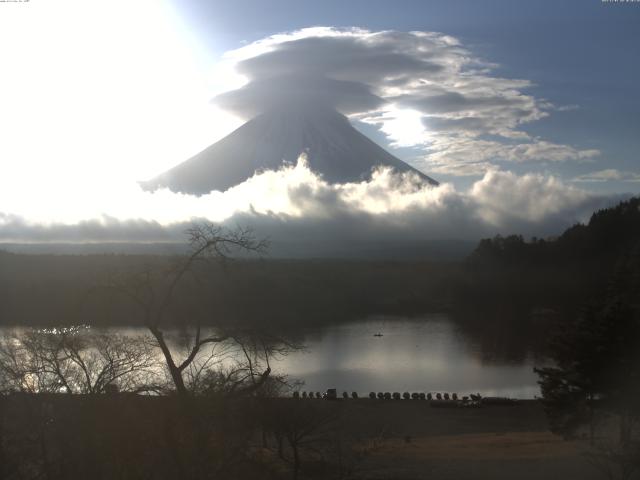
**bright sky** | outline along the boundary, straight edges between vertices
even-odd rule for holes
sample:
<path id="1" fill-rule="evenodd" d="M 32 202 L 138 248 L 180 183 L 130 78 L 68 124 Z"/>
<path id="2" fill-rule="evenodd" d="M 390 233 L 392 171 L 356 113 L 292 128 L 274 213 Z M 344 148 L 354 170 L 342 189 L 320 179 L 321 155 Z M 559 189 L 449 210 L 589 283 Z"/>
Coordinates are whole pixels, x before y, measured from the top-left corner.
<path id="1" fill-rule="evenodd" d="M 494 75 L 527 80 L 533 85 L 526 92 L 564 108 L 553 112 L 544 120 L 527 124 L 522 130 L 557 144 L 568 144 L 580 149 L 597 149 L 603 153 L 591 162 L 576 162 L 511 164 L 508 169 L 521 174 L 529 172 L 550 173 L 568 181 L 576 179 L 582 188 L 600 192 L 637 192 L 640 175 L 638 155 L 640 148 L 640 97 L 636 88 L 640 81 L 640 2 L 604 2 L 600 0 L 546 0 L 524 1 L 502 0 L 405 0 L 398 2 L 383 0 L 325 0 L 321 2 L 303 2 L 296 0 L 236 0 L 232 2 L 210 2 L 206 0 L 172 0 L 172 4 L 189 29 L 210 52 L 212 60 L 224 52 L 279 32 L 287 32 L 314 25 L 341 27 L 355 26 L 375 31 L 387 30 L 440 32 L 456 37 L 476 56 L 497 65 Z M 467 187 L 474 178 L 433 173 L 440 180 L 451 181 L 459 187 Z M 368 135 L 383 143 L 386 139 L 376 129 L 364 127 Z M 402 159 L 413 159 L 415 151 L 395 150 Z"/>
<path id="2" fill-rule="evenodd" d="M 541 119 L 500 132 L 509 139 L 500 153 L 503 157 L 575 157 L 575 161 L 493 161 L 490 155 L 497 151 L 493 134 L 466 138 L 436 135 L 435 124 L 465 120 L 460 116 L 426 118 L 413 105 L 392 104 L 372 117 L 355 115 L 356 126 L 405 160 L 441 169 L 426 172 L 463 190 L 482 178 L 482 174 L 453 169 L 449 159 L 483 149 L 482 165 L 494 165 L 518 174 L 553 175 L 568 183 L 592 191 L 617 193 L 637 191 L 640 180 L 637 156 L 640 146 L 639 44 L 640 5 L 604 5 L 600 1 L 518 2 L 499 0 L 448 2 L 327 1 L 316 4 L 291 0 L 215 2 L 200 0 L 94 0 L 31 0 L 27 2 L 0 2 L 0 169 L 0 212 L 35 222 L 76 222 L 105 214 L 120 218 L 152 218 L 164 223 L 212 211 L 213 199 L 205 205 L 183 196 L 141 194 L 135 182 L 149 178 L 181 162 L 241 125 L 240 119 L 212 104 L 214 95 L 242 86 L 247 80 L 233 69 L 240 60 L 277 47 L 282 41 L 308 37 L 311 32 L 290 34 L 308 26 L 359 27 L 374 32 L 383 30 L 441 32 L 442 42 L 453 35 L 479 65 L 478 78 L 468 85 L 468 95 L 486 94 L 487 88 L 526 103 L 531 98 L 539 105 L 553 105 Z M 394 95 L 390 85 L 379 84 L 377 94 Z M 446 88 L 466 84 L 452 73 Z M 485 76 L 506 79 L 484 88 Z M 516 138 L 525 135 L 531 146 L 518 147 Z M 335 37 L 336 30 L 318 29 L 316 33 Z M 228 204 L 217 213 L 231 211 Z"/>
<path id="3" fill-rule="evenodd" d="M 96 192 L 104 188 L 103 196 L 117 202 L 117 192 L 124 185 L 148 178 L 182 161 L 239 125 L 238 120 L 210 104 L 215 87 L 199 63 L 199 45 L 183 30 L 170 8 L 159 1 L 55 1 L 33 0 L 28 3 L 0 3 L 0 130 L 2 137 L 0 144 L 1 183 L 3 204 L 19 202 L 19 211 L 28 213 L 46 198 L 64 198 L 66 190 L 74 192 L 70 201 L 77 202 L 79 191 L 86 190 L 85 199 L 100 197 Z"/>

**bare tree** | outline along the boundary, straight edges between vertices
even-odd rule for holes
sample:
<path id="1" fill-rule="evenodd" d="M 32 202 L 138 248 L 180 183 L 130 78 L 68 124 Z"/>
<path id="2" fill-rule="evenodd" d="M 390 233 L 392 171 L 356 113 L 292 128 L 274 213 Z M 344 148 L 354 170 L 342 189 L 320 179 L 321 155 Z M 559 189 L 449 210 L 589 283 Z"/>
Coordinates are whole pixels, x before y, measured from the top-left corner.
<path id="1" fill-rule="evenodd" d="M 162 354 L 168 374 L 176 392 L 180 395 L 216 390 L 232 394 L 247 394 L 259 389 L 271 373 L 270 359 L 275 355 L 284 354 L 294 345 L 252 327 L 243 328 L 224 326 L 215 321 L 216 305 L 211 302 L 211 285 L 207 283 L 207 264 L 211 261 L 227 261 L 237 254 L 262 254 L 268 246 L 265 240 L 255 238 L 251 230 L 247 229 L 228 230 L 213 223 L 196 224 L 186 232 L 189 238 L 190 253 L 180 259 L 168 269 L 160 272 L 148 269 L 110 281 L 108 287 L 132 301 L 138 308 L 144 326 L 149 330 Z M 182 345 L 172 345 L 170 329 L 182 328 Z M 192 302 L 198 302 L 206 310 L 204 314 L 193 305 L 180 305 L 179 297 L 189 296 Z M 208 324 L 217 323 L 216 328 L 205 328 L 204 321 Z"/>
<path id="2" fill-rule="evenodd" d="M 0 338 L 0 369 L 4 382 L 4 391 L 16 391 L 34 393 L 71 393 L 88 394 L 105 393 L 111 386 L 120 391 L 139 392 L 148 389 L 149 381 L 159 368 L 149 344 L 144 339 L 104 333 L 94 333 L 85 327 L 68 327 L 53 329 L 34 329 L 20 332 L 15 331 Z"/>
<path id="3" fill-rule="evenodd" d="M 268 429 L 276 439 L 279 457 L 286 462 L 291 464 L 293 479 L 299 478 L 304 454 L 321 457 L 326 449 L 326 445 L 331 442 L 335 432 L 339 427 L 341 411 L 339 403 L 320 402 L 322 403 L 305 402 L 294 399 L 271 399 L 265 406 Z M 286 455 L 285 442 L 290 451 L 290 455 Z"/>

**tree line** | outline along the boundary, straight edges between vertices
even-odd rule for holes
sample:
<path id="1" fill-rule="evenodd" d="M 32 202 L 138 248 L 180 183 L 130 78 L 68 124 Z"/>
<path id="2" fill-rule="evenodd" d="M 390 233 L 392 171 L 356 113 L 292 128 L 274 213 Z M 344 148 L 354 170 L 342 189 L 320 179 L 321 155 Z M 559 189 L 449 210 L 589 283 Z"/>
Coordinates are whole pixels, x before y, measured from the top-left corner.
<path id="1" fill-rule="evenodd" d="M 544 407 L 548 417 L 551 430 L 567 438 L 585 437 L 593 448 L 588 459 L 610 478 L 631 478 L 640 471 L 640 198 L 632 198 L 613 207 L 595 212 L 587 224 L 572 226 L 556 239 L 533 239 L 527 241 L 518 235 L 482 240 L 468 260 L 468 268 L 476 275 L 487 275 L 495 289 L 498 284 L 510 292 L 520 290 L 537 298 L 525 298 L 529 302 L 547 302 L 560 310 L 546 331 L 549 366 L 537 368 Z M 531 291 L 522 287 L 530 284 L 532 277 L 535 284 Z M 563 286 L 561 282 L 571 282 L 570 286 Z"/>

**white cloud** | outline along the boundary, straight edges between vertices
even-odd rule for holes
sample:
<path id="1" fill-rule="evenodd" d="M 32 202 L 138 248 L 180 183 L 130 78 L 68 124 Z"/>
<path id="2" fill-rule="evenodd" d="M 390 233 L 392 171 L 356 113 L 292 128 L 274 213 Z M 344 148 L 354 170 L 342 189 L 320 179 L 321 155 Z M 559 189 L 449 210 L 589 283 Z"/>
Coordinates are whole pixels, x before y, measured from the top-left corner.
<path id="1" fill-rule="evenodd" d="M 232 189 L 196 197 L 167 191 L 145 192 L 134 182 L 164 168 L 211 133 L 211 126 L 229 129 L 235 118 L 221 117 L 201 101 L 207 92 L 198 79 L 191 51 L 159 8 L 146 1 L 142 8 L 115 1 L 94 11 L 79 2 L 50 7 L 42 3 L 0 19 L 0 58 L 6 67 L 0 98 L 0 125 L 6 137 L 0 145 L 0 241 L 182 241 L 185 226 L 196 220 L 253 225 L 258 234 L 269 236 L 284 252 L 292 242 L 311 255 L 312 245 L 356 250 L 371 242 L 382 242 L 393 248 L 413 242 L 453 238 L 472 240 L 497 233 L 553 234 L 613 200 L 595 196 L 546 176 L 521 176 L 494 170 L 494 161 L 585 161 L 599 154 L 596 150 L 584 150 L 529 137 L 520 126 L 543 118 L 555 107 L 524 92 L 531 82 L 491 76 L 494 66 L 475 57 L 455 38 L 435 32 L 373 32 L 357 29 L 316 28 L 272 36 L 226 54 L 218 69 L 217 102 L 247 116 L 283 101 L 328 105 L 380 127 L 397 145 L 419 145 L 427 150 L 422 165 L 429 171 L 482 176 L 469 191 L 459 191 L 448 183 L 432 188 L 411 177 L 381 170 L 367 182 L 332 185 L 301 164 L 258 174 Z M 139 26 L 149 20 L 155 27 L 140 37 Z M 73 20 L 73 13 L 81 13 L 85 23 Z M 50 42 L 37 42 L 45 34 Z"/>
<path id="2" fill-rule="evenodd" d="M 225 58 L 226 68 L 234 68 L 247 81 L 242 88 L 225 92 L 214 100 L 218 105 L 248 118 L 278 105 L 306 103 L 312 109 L 314 105 L 331 106 L 354 118 L 378 126 L 397 146 L 419 146 L 425 149 L 425 157 L 420 166 L 430 171 L 467 175 L 483 174 L 495 161 L 583 161 L 599 155 L 599 150 L 579 148 L 530 137 L 521 126 L 545 118 L 551 111 L 564 109 L 524 92 L 533 86 L 528 80 L 503 78 L 491 75 L 496 66 L 480 59 L 453 37 L 433 32 L 370 31 L 359 29 L 339 29 L 320 27 L 272 36 L 228 53 Z"/>
<path id="3" fill-rule="evenodd" d="M 567 222 L 571 221 L 571 216 L 575 214 L 575 210 L 594 199 L 592 195 L 582 190 L 566 185 L 555 177 L 536 174 L 527 174 L 518 176 L 510 172 L 489 171 L 482 179 L 474 184 L 470 191 L 470 195 L 479 205 L 482 217 L 488 222 L 497 226 L 505 226 L 515 221 L 534 223 L 539 223 L 558 215 L 566 217 Z"/>
<path id="4" fill-rule="evenodd" d="M 583 182 L 588 183 L 613 181 L 634 182 L 640 182 L 640 174 L 634 172 L 622 171 L 615 169 L 604 169 L 602 170 L 588 173 L 579 176 L 573 179 L 574 182 Z"/>
<path id="5" fill-rule="evenodd" d="M 466 192 L 457 191 L 451 183 L 429 187 L 410 174 L 396 174 L 389 170 L 378 170 L 369 181 L 343 184 L 329 184 L 309 169 L 303 161 L 276 171 L 266 171 L 225 192 L 215 192 L 199 197 L 172 193 L 165 190 L 153 193 L 137 189 L 121 190 L 120 203 L 88 216 L 79 201 L 74 219 L 66 221 L 37 221 L 37 211 L 26 217 L 19 212 L 0 212 L 0 241 L 182 241 L 184 228 L 191 222 L 205 219 L 233 226 L 238 224 L 252 226 L 258 235 L 270 237 L 279 256 L 290 253 L 318 255 L 319 249 L 325 252 L 338 250 L 354 253 L 371 244 L 387 245 L 390 255 L 405 245 L 414 245 L 433 240 L 456 239 L 475 241 L 484 236 L 513 233 L 542 236 L 556 234 L 577 221 L 585 220 L 592 211 L 615 200 L 597 196 L 564 184 L 554 177 L 531 175 L 518 176 L 509 172 L 490 170 Z M 51 205 L 42 205 L 44 211 Z"/>
<path id="6" fill-rule="evenodd" d="M 495 141 L 482 140 L 466 137 L 461 137 L 456 142 L 452 142 L 447 138 L 435 138 L 429 148 L 431 153 L 417 164 L 430 172 L 464 176 L 473 176 L 480 175 L 492 168 L 497 161 L 522 162 L 529 160 L 538 160 L 548 162 L 561 162 L 568 161 L 589 162 L 601 152 L 594 150 L 579 150 L 567 145 L 557 144 L 534 138 L 530 143 L 512 144 L 506 144 Z"/>

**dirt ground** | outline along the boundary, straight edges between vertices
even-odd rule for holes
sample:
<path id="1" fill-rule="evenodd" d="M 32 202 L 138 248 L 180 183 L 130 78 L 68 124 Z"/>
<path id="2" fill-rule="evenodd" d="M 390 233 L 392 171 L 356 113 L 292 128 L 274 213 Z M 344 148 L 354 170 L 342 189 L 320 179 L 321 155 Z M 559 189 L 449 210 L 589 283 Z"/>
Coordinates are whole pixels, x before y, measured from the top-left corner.
<path id="1" fill-rule="evenodd" d="M 54 478 L 128 478 L 204 478 L 200 472 L 223 467 L 228 474 L 219 478 L 279 480 L 293 478 L 291 445 L 285 442 L 282 451 L 278 448 L 276 432 L 295 435 L 311 432 L 300 445 L 301 470 L 298 479 L 416 480 L 421 479 L 465 480 L 475 479 L 518 480 L 540 479 L 585 480 L 605 478 L 589 461 L 587 441 L 565 441 L 549 432 L 542 406 L 537 401 L 524 401 L 515 406 L 485 406 L 481 408 L 434 408 L 425 400 L 385 400 L 255 399 L 233 402 L 221 399 L 202 398 L 189 404 L 189 410 L 174 397 L 152 397 L 132 395 L 10 395 L 0 407 L 4 439 L 0 446 L 5 459 L 4 470 L 20 473 L 2 478 L 43 478 L 51 465 L 62 472 Z"/>
<path id="2" fill-rule="evenodd" d="M 377 430 L 380 439 L 358 468 L 360 478 L 381 479 L 510 479 L 596 479 L 604 477 L 588 462 L 588 444 L 582 441 L 566 441 L 550 432 L 541 405 L 535 401 L 525 401 L 516 406 L 497 406 L 474 409 L 452 408 L 432 408 L 427 401 L 406 401 L 348 400 L 340 407 L 345 410 L 347 421 L 354 430 L 375 435 Z"/>

